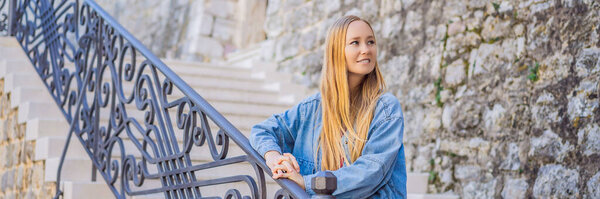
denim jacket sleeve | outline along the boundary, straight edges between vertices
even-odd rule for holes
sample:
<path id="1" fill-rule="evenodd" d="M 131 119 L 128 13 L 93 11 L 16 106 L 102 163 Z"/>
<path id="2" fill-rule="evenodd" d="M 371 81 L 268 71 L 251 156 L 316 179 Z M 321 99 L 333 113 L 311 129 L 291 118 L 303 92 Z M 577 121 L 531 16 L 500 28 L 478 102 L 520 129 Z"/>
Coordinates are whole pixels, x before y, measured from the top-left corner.
<path id="1" fill-rule="evenodd" d="M 403 143 L 403 128 L 404 128 L 402 112 L 399 103 L 393 105 L 387 110 L 383 110 L 383 112 L 393 113 L 386 116 L 380 115 L 381 119 L 372 124 L 371 133 L 363 149 L 362 155 L 354 162 L 350 165 L 341 168 L 332 172 L 337 178 L 337 190 L 332 194 L 338 198 L 366 198 L 373 194 L 388 182 L 391 176 L 391 170 L 395 163 Z M 316 193 L 311 189 L 311 179 L 317 174 L 313 174 L 303 176 L 305 183 L 306 191 L 312 195 Z"/>
<path id="2" fill-rule="evenodd" d="M 264 157 L 264 154 L 269 151 L 274 150 L 282 154 L 285 153 L 291 153 L 299 127 L 301 124 L 301 110 L 303 103 L 300 103 L 282 113 L 273 115 L 264 121 L 252 127 L 249 141 L 252 146 L 258 153 Z"/>

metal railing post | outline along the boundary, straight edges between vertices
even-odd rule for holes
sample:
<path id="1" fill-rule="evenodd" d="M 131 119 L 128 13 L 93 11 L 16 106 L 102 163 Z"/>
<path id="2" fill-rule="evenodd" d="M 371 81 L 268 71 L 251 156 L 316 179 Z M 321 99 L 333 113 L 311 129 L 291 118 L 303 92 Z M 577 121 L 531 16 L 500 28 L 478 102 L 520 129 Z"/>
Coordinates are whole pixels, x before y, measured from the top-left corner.
<path id="1" fill-rule="evenodd" d="M 312 190 L 317 194 L 311 197 L 313 199 L 335 199 L 335 196 L 332 195 L 333 193 L 337 188 L 337 178 L 331 172 L 327 171 L 319 171 L 316 175 L 316 176 L 311 179 L 311 186 Z"/>
<path id="2" fill-rule="evenodd" d="M 13 36 L 15 36 L 16 32 L 16 6 L 17 0 L 10 0 L 9 2 L 8 13 L 9 11 L 8 18 L 8 35 Z"/>

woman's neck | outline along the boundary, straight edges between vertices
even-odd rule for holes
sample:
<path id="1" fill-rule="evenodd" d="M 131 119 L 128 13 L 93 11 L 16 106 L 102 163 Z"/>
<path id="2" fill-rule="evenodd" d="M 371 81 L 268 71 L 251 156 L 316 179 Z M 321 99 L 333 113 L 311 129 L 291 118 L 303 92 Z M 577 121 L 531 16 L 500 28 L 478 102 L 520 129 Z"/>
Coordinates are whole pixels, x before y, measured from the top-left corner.
<path id="1" fill-rule="evenodd" d="M 350 94 L 350 96 L 353 96 L 359 92 L 360 92 L 360 85 L 362 82 L 365 76 L 366 75 L 357 75 L 349 74 L 348 79 L 348 83 Z"/>

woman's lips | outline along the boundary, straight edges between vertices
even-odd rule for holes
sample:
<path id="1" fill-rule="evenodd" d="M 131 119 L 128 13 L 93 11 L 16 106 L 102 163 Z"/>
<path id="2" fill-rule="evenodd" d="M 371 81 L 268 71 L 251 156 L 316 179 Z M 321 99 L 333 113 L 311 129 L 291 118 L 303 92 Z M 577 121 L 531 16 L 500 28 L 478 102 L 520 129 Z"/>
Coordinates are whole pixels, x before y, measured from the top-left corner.
<path id="1" fill-rule="evenodd" d="M 362 64 L 370 63 L 370 59 L 363 59 L 356 62 L 360 63 L 364 63 Z"/>

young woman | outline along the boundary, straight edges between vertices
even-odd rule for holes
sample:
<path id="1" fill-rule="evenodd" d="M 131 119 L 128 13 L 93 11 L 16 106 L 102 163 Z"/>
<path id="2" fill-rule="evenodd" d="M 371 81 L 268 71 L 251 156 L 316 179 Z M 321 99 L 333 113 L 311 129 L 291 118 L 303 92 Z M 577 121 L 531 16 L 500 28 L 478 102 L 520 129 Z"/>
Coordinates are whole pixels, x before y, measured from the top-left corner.
<path id="1" fill-rule="evenodd" d="M 281 114 L 276 114 L 252 128 L 250 139 L 253 148 L 263 155 L 274 179 L 287 178 L 297 183 L 310 194 L 315 194 L 311 187 L 311 180 L 318 170 L 330 170 L 337 178 L 337 189 L 333 194 L 338 198 L 406 198 L 406 170 L 403 143 L 403 117 L 399 101 L 390 93 L 384 93 L 385 85 L 376 60 L 377 52 L 375 36 L 369 23 L 355 16 L 346 16 L 337 20 L 328 31 L 320 91 Z"/>

